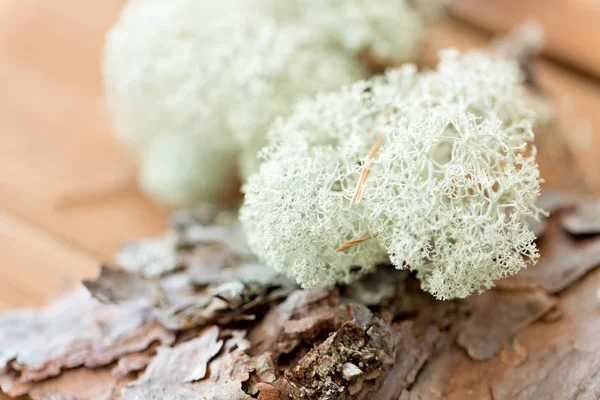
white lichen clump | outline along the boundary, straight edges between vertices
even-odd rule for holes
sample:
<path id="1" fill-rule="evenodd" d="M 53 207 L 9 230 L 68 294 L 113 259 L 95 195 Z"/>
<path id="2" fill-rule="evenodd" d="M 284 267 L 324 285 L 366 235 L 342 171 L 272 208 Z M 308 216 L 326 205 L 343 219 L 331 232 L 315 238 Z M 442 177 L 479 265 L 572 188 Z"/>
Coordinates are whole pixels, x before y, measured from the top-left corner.
<path id="1" fill-rule="evenodd" d="M 315 100 L 299 103 L 290 117 L 275 124 L 270 133 L 271 144 L 261 152 L 265 160 L 258 173 L 251 177 L 245 187 L 245 202 L 240 214 L 252 248 L 264 262 L 294 277 L 304 287 L 350 282 L 379 263 L 390 261 L 397 267 L 415 270 L 423 288 L 441 299 L 460 298 L 492 286 L 494 280 L 513 274 L 538 258 L 533 234 L 524 222 L 526 218 L 540 213 L 534 204 L 540 190 L 532 128 L 536 115 L 523 86 L 521 72 L 517 63 L 485 52 L 474 52 L 463 55 L 450 49 L 442 54 L 442 60 L 436 71 L 420 73 L 411 64 L 389 72 L 385 76 L 350 86 L 337 93 L 319 95 Z"/>
<path id="2" fill-rule="evenodd" d="M 280 0 L 130 0 L 117 23 L 107 37 L 104 72 L 107 100 L 115 122 L 116 134 L 140 154 L 141 187 L 166 205 L 179 206 L 201 201 L 226 199 L 236 187 L 237 181 L 257 169 L 259 162 L 255 154 L 265 143 L 265 133 L 277 116 L 287 115 L 296 102 L 321 90 L 331 91 L 369 75 L 362 56 L 366 52 L 380 62 L 402 63 L 413 56 L 422 37 L 427 15 L 408 5 L 408 0 L 314 0 L 285 2 Z"/>

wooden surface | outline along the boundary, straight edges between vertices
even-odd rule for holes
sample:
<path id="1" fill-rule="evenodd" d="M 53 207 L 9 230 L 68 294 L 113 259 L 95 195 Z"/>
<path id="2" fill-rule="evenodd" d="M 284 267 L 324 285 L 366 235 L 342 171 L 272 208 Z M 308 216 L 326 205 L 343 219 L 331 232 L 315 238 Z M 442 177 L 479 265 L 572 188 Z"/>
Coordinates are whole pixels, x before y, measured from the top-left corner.
<path id="1" fill-rule="evenodd" d="M 61 199 L 106 177 L 131 168 L 129 157 L 109 134 L 110 123 L 102 109 L 100 71 L 101 52 L 104 33 L 115 19 L 122 0 L 83 1 L 77 0 L 0 0 L 0 291 L 0 310 L 25 306 L 39 305 L 71 283 L 96 274 L 100 262 L 111 259 L 113 253 L 120 243 L 130 238 L 159 234 L 165 227 L 165 213 L 132 188 L 100 200 L 60 207 Z"/>
<path id="2" fill-rule="evenodd" d="M 545 33 L 545 53 L 561 61 L 578 67 L 600 78 L 600 5 L 599 0 L 453 0 L 451 8 L 452 13 L 478 26 L 498 32 L 505 32 L 529 19 L 534 19 L 541 25 Z"/>
<path id="3" fill-rule="evenodd" d="M 0 166 L 0 310 L 42 304 L 70 283 L 95 275 L 101 261 L 110 260 L 118 245 L 128 239 L 159 234 L 165 227 L 165 212 L 146 199 L 133 187 L 99 200 L 60 207 L 60 201 L 70 194 L 132 168 L 129 157 L 109 134 L 110 124 L 101 102 L 100 64 L 103 35 L 114 20 L 123 0 L 0 0 Z M 543 86 L 558 104 L 563 133 L 585 171 L 590 186 L 598 192 L 600 185 L 600 161 L 597 156 L 600 146 L 600 83 L 567 67 L 542 59 L 536 65 Z M 568 18 L 582 18 L 582 24 L 572 21 L 559 28 L 561 33 L 579 26 L 580 30 L 566 32 L 567 38 L 552 35 L 550 53 L 570 62 L 575 66 L 590 70 L 589 65 L 600 66 L 600 48 L 592 42 L 599 39 L 597 18 L 590 29 L 588 14 L 571 11 Z M 450 45 L 464 48 L 485 45 L 487 34 L 447 21 L 434 30 L 426 56 L 432 58 L 438 48 Z M 549 8 L 593 4 L 595 0 L 562 1 L 547 2 Z M 542 4 L 538 1 L 511 1 L 512 7 L 527 13 L 526 4 Z M 491 25 L 489 29 L 504 29 L 507 25 Z M 552 26 L 554 18 L 543 22 Z M 487 15 L 481 10 L 475 15 Z"/>

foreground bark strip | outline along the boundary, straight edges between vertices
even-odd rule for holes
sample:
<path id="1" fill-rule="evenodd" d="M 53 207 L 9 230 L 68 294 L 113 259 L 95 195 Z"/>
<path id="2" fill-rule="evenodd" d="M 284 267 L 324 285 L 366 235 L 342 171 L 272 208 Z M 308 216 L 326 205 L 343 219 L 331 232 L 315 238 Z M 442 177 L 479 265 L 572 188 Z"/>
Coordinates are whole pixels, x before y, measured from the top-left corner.
<path id="1" fill-rule="evenodd" d="M 498 283 L 494 289 L 461 301 L 440 302 L 420 290 L 418 281 L 409 273 L 387 266 L 349 286 L 303 290 L 258 262 L 247 250 L 238 224 L 213 225 L 215 219 L 194 211 L 176 216 L 173 230 L 163 238 L 128 244 L 120 254 L 127 263 L 125 271 L 105 266 L 100 276 L 65 298 L 41 310 L 18 311 L 0 316 L 0 386 L 10 397 L 28 393 L 33 399 L 63 398 L 140 399 L 192 399 L 241 400 L 250 397 L 269 400 L 314 399 L 383 399 L 540 399 L 597 398 L 600 390 L 599 296 L 600 237 L 570 234 L 561 224 L 568 212 L 555 205 L 554 215 L 544 222 L 545 232 L 538 242 L 542 256 L 539 265 Z"/>

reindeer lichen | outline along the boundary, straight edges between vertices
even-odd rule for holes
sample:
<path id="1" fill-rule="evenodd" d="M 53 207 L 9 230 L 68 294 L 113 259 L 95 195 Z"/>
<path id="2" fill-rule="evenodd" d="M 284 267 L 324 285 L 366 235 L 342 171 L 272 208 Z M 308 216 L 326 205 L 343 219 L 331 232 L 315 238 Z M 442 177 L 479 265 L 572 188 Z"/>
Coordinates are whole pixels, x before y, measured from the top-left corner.
<path id="1" fill-rule="evenodd" d="M 491 287 L 494 280 L 513 274 L 538 258 L 533 235 L 525 223 L 525 218 L 540 213 L 534 204 L 540 190 L 532 127 L 536 121 L 536 114 L 522 84 L 523 77 L 517 63 L 486 52 L 473 52 L 462 55 L 452 49 L 442 53 L 442 60 L 436 71 L 419 73 L 411 64 L 388 72 L 385 76 L 354 84 L 337 93 L 320 94 L 315 99 L 299 103 L 289 118 L 277 122 L 269 133 L 270 143 L 261 153 L 265 161 L 245 186 L 245 202 L 240 213 L 252 248 L 264 262 L 292 276 L 304 287 L 352 281 L 386 259 L 397 267 L 415 270 L 423 288 L 441 299 L 465 297 L 476 291 Z M 374 156 L 372 148 L 380 134 L 382 143 Z M 366 165 L 369 169 L 368 177 L 361 182 Z M 358 202 L 355 193 L 359 187 L 362 192 Z"/>
<path id="2" fill-rule="evenodd" d="M 117 23 L 107 37 L 104 72 L 108 104 L 114 118 L 116 134 L 140 154 L 142 187 L 161 202 L 175 206 L 210 200 L 220 200 L 228 196 L 238 180 L 238 167 L 242 178 L 255 171 L 260 163 L 255 154 L 266 144 L 265 135 L 276 116 L 286 116 L 296 102 L 321 90 L 330 91 L 368 76 L 369 70 L 361 58 L 366 51 L 380 63 L 401 63 L 413 56 L 422 37 L 427 17 L 416 7 L 411 7 L 408 0 L 319 0 L 283 2 L 279 0 L 181 0 L 159 1 L 130 0 Z M 176 141 L 180 144 L 189 137 L 189 149 L 171 148 L 167 142 Z M 158 159 L 163 160 L 166 170 L 155 164 Z M 185 151 L 185 161 L 180 164 L 179 156 Z M 167 136 L 178 136 L 178 139 L 163 139 Z"/>

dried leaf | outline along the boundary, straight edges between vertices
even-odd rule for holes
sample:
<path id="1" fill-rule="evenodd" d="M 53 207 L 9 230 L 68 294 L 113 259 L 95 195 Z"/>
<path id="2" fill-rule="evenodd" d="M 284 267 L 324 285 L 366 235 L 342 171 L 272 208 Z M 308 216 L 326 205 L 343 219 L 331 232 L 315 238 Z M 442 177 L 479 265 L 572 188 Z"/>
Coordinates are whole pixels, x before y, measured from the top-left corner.
<path id="1" fill-rule="evenodd" d="M 457 343 L 466 350 L 470 357 L 476 360 L 488 360 L 498 353 L 504 344 L 515 334 L 537 320 L 556 304 L 556 300 L 541 289 L 535 289 L 515 291 L 507 291 L 492 289 L 480 295 L 474 296 L 468 300 L 473 306 L 472 315 L 461 325 Z"/>

